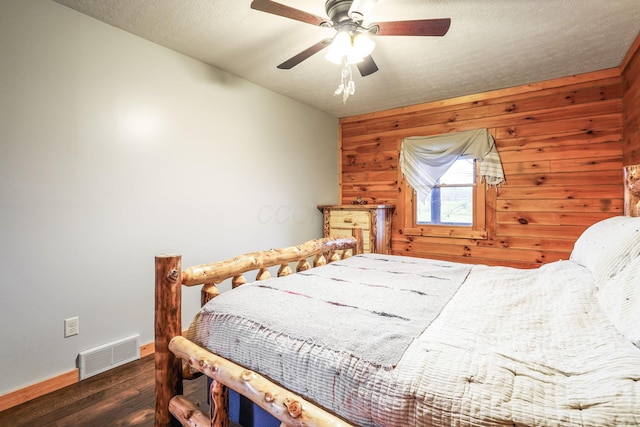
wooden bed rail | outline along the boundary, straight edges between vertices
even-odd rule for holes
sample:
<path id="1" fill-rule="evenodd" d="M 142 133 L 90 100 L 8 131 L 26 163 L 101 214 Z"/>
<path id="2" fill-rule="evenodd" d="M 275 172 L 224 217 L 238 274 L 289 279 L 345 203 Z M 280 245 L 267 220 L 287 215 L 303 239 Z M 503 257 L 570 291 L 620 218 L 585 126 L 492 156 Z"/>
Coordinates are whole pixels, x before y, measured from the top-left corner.
<path id="1" fill-rule="evenodd" d="M 351 425 L 291 392 L 273 383 L 264 377 L 254 372 L 207 351 L 183 337 L 176 337 L 170 341 L 170 348 L 177 356 L 186 360 L 195 369 L 214 379 L 213 389 L 216 383 L 226 385 L 248 398 L 281 421 L 283 426 L 351 427 Z M 171 412 L 185 425 L 196 427 L 206 427 L 212 425 L 211 419 L 182 396 L 175 396 L 170 402 Z M 212 419 L 228 417 L 227 412 L 214 410 Z M 212 389 L 212 395 L 217 394 Z M 223 404 L 217 404 L 215 409 Z"/>
<path id="2" fill-rule="evenodd" d="M 156 255 L 155 262 L 155 398 L 156 405 L 155 418 L 155 427 L 180 426 L 180 422 L 172 416 L 169 410 L 169 402 L 173 397 L 183 394 L 183 362 L 169 350 L 170 340 L 182 334 L 181 313 L 181 286 L 203 285 L 201 301 L 203 305 L 209 300 L 219 294 L 216 284 L 232 277 L 232 286 L 235 287 L 247 282 L 244 275 L 247 271 L 258 270 L 256 280 L 263 280 L 271 277 L 268 267 L 280 266 L 278 277 L 293 273 L 288 264 L 297 262 L 296 271 L 312 268 L 307 259 L 314 257 L 313 266 L 318 266 L 346 256 L 349 248 L 355 254 L 363 252 L 362 229 L 353 229 L 354 237 L 345 237 L 316 239 L 297 246 L 251 253 L 216 263 L 198 265 L 182 270 L 181 256 L 177 254 Z M 223 422 L 210 424 L 214 426 L 227 426 Z M 342 256 L 337 252 L 342 250 Z M 176 401 L 171 405 L 175 407 Z"/>
<path id="3" fill-rule="evenodd" d="M 309 268 L 307 259 L 313 256 L 317 257 L 315 266 L 323 263 L 322 258 L 328 253 L 334 254 L 339 250 L 354 248 L 356 242 L 354 237 L 344 237 L 342 238 L 328 238 L 312 240 L 297 246 L 290 247 L 246 254 L 224 261 L 208 264 L 197 265 L 185 269 L 182 274 L 182 284 L 188 286 L 210 284 L 217 284 L 228 278 L 236 277 L 246 272 L 256 270 L 263 270 L 269 267 L 280 266 L 286 276 L 286 267 L 289 263 L 302 261 L 301 267 L 298 271 Z"/>

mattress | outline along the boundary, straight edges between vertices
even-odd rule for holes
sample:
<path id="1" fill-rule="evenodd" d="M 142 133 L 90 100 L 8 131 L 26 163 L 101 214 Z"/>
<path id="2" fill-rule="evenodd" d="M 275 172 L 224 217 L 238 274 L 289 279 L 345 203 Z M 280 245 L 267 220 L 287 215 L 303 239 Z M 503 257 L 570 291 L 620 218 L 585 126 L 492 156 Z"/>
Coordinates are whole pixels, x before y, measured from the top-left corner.
<path id="1" fill-rule="evenodd" d="M 351 268 L 362 271 L 354 278 L 384 284 L 375 277 L 394 277 L 400 288 L 405 281 L 411 289 L 428 295 L 446 279 L 450 292 L 436 292 L 437 310 L 426 314 L 426 320 L 412 330 L 409 339 L 399 345 L 401 352 L 386 358 L 368 357 L 359 344 L 376 338 L 376 324 L 357 323 L 357 334 L 345 332 L 345 336 L 359 336 L 359 342 L 341 348 L 314 335 L 304 337 L 304 328 L 290 332 L 283 326 L 286 322 L 264 323 L 270 318 L 299 320 L 307 316 L 312 323 L 324 324 L 327 319 L 318 313 L 308 317 L 304 305 L 290 304 L 276 309 L 261 291 L 282 279 L 275 279 L 246 285 L 237 313 L 244 320 L 230 323 L 225 293 L 209 302 L 196 316 L 190 330 L 190 339 L 217 354 L 255 371 L 360 426 L 569 426 L 640 425 L 640 349 L 619 332 L 596 299 L 598 288 L 589 269 L 573 261 L 559 261 L 531 270 L 440 262 L 388 255 L 364 254 L 317 268 L 317 274 L 344 287 L 350 287 L 343 272 Z M 332 334 L 338 335 L 355 326 L 346 317 L 330 322 Z M 397 300 L 388 300 L 387 314 L 410 313 Z M 340 293 L 327 287 L 325 299 L 340 304 Z M 288 278 L 302 288 L 309 275 L 297 273 Z M 417 263 L 417 272 L 397 271 L 398 264 L 407 266 Z M 387 272 L 367 275 L 368 268 Z M 420 318 L 424 312 L 418 310 L 408 315 Z M 418 306 L 424 304 L 424 299 L 411 297 Z M 377 302 L 366 301 L 366 307 L 376 307 Z M 380 326 L 388 334 L 393 325 Z M 219 305 L 224 315 L 215 315 Z M 448 273 L 436 272 L 442 266 Z"/>

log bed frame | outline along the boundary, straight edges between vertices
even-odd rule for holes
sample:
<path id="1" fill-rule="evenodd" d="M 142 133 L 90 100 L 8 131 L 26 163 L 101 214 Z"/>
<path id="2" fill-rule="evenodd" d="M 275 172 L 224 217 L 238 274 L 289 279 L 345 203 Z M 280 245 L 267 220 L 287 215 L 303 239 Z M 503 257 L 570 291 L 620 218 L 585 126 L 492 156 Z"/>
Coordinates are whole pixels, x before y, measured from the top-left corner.
<path id="1" fill-rule="evenodd" d="M 363 252 L 362 229 L 355 228 L 351 237 L 316 239 L 298 246 L 248 254 L 221 262 L 190 267 L 182 271 L 180 255 L 157 255 L 155 262 L 155 363 L 156 403 L 155 426 L 228 427 L 228 387 L 248 398 L 281 421 L 281 427 L 293 426 L 306 427 L 349 427 L 348 423 L 337 416 L 291 392 L 256 373 L 208 351 L 182 337 L 181 312 L 181 286 L 202 285 L 201 305 L 220 294 L 215 285 L 232 278 L 232 288 L 247 283 L 243 273 L 258 269 L 256 280 L 264 280 L 271 277 L 268 267 L 280 266 L 277 276 L 284 276 L 292 273 L 289 263 L 297 262 L 296 271 L 311 269 L 308 259 L 314 257 L 313 266 L 319 266 L 349 256 L 348 249 L 354 254 Z M 211 378 L 210 416 L 206 415 L 181 395 L 183 390 L 182 381 L 201 373 Z M 640 164 L 625 167 L 625 216 L 640 216 Z"/>
<path id="2" fill-rule="evenodd" d="M 313 267 L 318 266 L 362 252 L 362 229 L 353 229 L 354 237 L 328 238 L 313 240 L 298 246 L 247 254 L 217 263 L 197 265 L 182 270 L 180 254 L 156 255 L 155 267 L 155 426 L 228 427 L 228 387 L 251 400 L 280 421 L 282 426 L 304 426 L 308 427 L 351 426 L 347 422 L 258 374 L 210 352 L 182 337 L 181 312 L 181 286 L 202 285 L 201 305 L 220 294 L 215 285 L 232 278 L 232 288 L 246 283 L 245 272 L 258 270 L 255 280 L 264 280 L 271 277 L 268 267 L 280 266 L 277 276 L 284 276 L 294 273 L 288 264 L 297 262 L 296 271 L 303 271 L 312 267 L 308 260 L 313 257 Z M 194 378 L 202 374 L 211 378 L 210 416 L 204 413 L 183 396 L 183 379 Z"/>

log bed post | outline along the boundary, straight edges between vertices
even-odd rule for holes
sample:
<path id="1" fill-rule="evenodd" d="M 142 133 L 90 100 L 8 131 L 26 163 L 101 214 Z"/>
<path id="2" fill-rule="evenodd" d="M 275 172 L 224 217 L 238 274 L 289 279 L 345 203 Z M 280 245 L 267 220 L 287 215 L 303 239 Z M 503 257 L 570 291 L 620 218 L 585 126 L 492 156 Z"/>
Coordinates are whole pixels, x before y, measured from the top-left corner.
<path id="1" fill-rule="evenodd" d="M 352 235 L 356 240 L 356 246 L 353 250 L 353 255 L 361 254 L 365 253 L 364 252 L 363 229 L 359 227 L 356 227 L 352 229 Z"/>
<path id="2" fill-rule="evenodd" d="M 155 427 L 180 426 L 180 422 L 173 417 L 169 411 L 169 402 L 172 396 L 181 395 L 183 391 L 182 376 L 182 361 L 169 350 L 169 343 L 172 338 L 181 334 L 181 291 L 182 281 L 181 256 L 171 254 L 156 256 L 155 261 Z"/>
<path id="3" fill-rule="evenodd" d="M 320 239 L 307 242 L 299 246 L 246 254 L 226 261 L 189 267 L 182 271 L 181 256 L 176 254 L 157 255 L 155 259 L 155 427 L 172 427 L 182 425 L 228 427 L 227 383 L 235 383 L 230 377 L 221 383 L 214 374 L 219 369 L 206 365 L 193 365 L 195 354 L 188 354 L 199 347 L 192 343 L 189 351 L 183 353 L 177 345 L 171 347 L 170 342 L 173 338 L 175 342 L 189 341 L 182 337 L 181 312 L 181 286 L 203 285 L 201 297 L 202 305 L 219 294 L 215 284 L 232 277 L 233 288 L 246 283 L 245 272 L 259 269 L 256 281 L 271 277 L 268 268 L 279 265 L 278 277 L 293 273 L 288 263 L 297 262 L 297 272 L 311 268 L 307 259 L 315 255 L 314 266 L 348 257 L 348 248 L 355 255 L 363 252 L 362 230 L 357 228 L 352 231 L 355 239 L 349 238 Z M 204 373 L 214 380 L 212 384 L 212 415 L 208 417 L 182 396 L 183 390 L 183 379 L 190 376 L 183 371 L 182 358 L 186 361 L 185 367 L 191 367 L 193 371 Z M 312 426 L 350 426 L 340 420 L 334 425 L 336 418 L 307 401 L 305 413 L 311 414 Z M 269 404 L 267 408 L 270 413 L 283 421 L 283 426 L 292 420 L 288 417 L 297 418 L 301 415 L 284 402 L 282 407 Z M 293 397 L 295 404 L 301 398 L 282 389 L 283 393 Z M 220 363 L 234 365 L 219 357 Z M 342 257 L 337 256 L 336 250 L 343 250 Z M 283 407 L 287 409 L 289 416 L 285 415 Z"/>

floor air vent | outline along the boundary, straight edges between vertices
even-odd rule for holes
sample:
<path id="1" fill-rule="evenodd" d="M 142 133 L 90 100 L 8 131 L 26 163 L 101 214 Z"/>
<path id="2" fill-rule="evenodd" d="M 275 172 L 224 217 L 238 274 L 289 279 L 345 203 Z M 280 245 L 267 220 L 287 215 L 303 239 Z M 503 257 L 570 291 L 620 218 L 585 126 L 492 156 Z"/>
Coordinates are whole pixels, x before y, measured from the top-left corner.
<path id="1" fill-rule="evenodd" d="M 138 340 L 140 335 L 136 335 L 124 339 L 87 350 L 79 353 L 78 363 L 80 372 L 80 380 L 87 378 L 110 369 L 140 358 Z"/>

